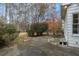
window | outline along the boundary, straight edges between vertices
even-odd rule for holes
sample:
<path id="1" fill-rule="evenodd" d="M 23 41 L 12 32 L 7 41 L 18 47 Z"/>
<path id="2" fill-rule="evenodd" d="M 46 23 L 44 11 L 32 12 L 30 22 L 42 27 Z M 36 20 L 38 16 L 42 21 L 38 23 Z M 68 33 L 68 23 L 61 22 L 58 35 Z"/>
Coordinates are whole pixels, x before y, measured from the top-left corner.
<path id="1" fill-rule="evenodd" d="M 79 14 L 73 14 L 73 33 L 75 34 L 79 34 Z"/>

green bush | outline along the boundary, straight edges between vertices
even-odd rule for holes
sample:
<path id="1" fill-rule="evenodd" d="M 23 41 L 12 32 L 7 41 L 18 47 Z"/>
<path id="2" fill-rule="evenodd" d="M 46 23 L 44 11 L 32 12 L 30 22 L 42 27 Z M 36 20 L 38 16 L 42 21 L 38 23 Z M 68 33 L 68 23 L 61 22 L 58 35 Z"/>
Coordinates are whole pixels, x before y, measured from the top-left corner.
<path id="1" fill-rule="evenodd" d="M 34 32 L 35 31 L 29 30 L 27 31 L 29 36 L 34 36 Z"/>
<path id="2" fill-rule="evenodd" d="M 10 44 L 15 38 L 16 40 L 16 38 L 18 34 L 19 33 L 15 33 L 11 34 L 7 33 L 5 34 L 4 34 L 2 39 L 4 40 L 6 45 Z"/>
<path id="3" fill-rule="evenodd" d="M 0 24 L 0 47 L 6 45 L 7 45 L 11 42 L 17 37 L 18 33 L 17 34 L 16 29 L 14 25 L 10 24 L 3 24 L 1 21 Z"/>
<path id="4" fill-rule="evenodd" d="M 6 33 L 12 34 L 16 32 L 16 29 L 14 25 L 10 24 L 9 24 L 7 25 L 6 25 L 5 29 Z"/>
<path id="5" fill-rule="evenodd" d="M 41 36 L 43 32 L 47 31 L 48 28 L 47 23 L 35 23 L 30 26 L 30 30 L 27 31 L 30 37 L 31 36 L 36 36 L 34 35 L 36 32 L 37 36 Z"/>

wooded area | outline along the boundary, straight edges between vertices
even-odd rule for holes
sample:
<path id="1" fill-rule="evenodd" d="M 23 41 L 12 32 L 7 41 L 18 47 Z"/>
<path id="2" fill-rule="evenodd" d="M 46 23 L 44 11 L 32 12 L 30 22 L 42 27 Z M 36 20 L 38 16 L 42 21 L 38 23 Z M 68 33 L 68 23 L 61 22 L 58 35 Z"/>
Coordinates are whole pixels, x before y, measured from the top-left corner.
<path id="1" fill-rule="evenodd" d="M 47 4 L 49 3 L 42 4 L 44 3 L 35 4 L 29 3 L 31 4 L 27 3 L 6 3 L 4 4 L 5 8 L 5 15 L 0 18 L 0 23 L 1 21 L 0 25 L 1 23 L 0 28 L 1 32 L 0 32 L 2 40 L 1 39 L 1 43 L 5 41 L 6 42 L 8 41 L 9 42 L 18 36 L 19 32 L 27 32 L 29 36 L 35 36 L 35 35 L 39 36 L 43 34 L 45 32 L 53 31 L 52 32 L 54 36 L 57 32 L 58 35 L 58 31 L 61 31 L 61 19 L 60 21 L 58 14 L 57 16 L 56 7 L 55 5 L 57 4 Z M 15 34 L 16 33 L 18 34 Z M 12 35 L 14 36 L 11 36 Z"/>

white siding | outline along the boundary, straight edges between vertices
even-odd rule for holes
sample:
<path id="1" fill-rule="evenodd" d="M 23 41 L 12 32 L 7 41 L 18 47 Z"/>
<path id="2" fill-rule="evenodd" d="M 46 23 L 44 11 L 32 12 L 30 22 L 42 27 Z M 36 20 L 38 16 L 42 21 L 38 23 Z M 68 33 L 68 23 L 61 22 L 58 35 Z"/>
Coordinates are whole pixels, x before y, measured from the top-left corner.
<path id="1" fill-rule="evenodd" d="M 74 36 L 74 34 L 72 32 L 73 29 L 72 28 L 73 20 L 73 16 L 72 18 L 73 13 L 79 13 L 79 4 L 72 4 L 72 5 L 68 7 L 65 21 L 64 33 L 66 41 L 67 41 L 69 46 L 79 47 L 79 34 L 78 34 Z"/>

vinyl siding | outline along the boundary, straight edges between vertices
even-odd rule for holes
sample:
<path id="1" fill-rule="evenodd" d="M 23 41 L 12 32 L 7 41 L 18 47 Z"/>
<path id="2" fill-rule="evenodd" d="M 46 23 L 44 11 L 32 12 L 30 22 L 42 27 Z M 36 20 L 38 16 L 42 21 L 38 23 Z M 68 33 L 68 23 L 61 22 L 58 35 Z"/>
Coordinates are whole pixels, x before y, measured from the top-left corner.
<path id="1" fill-rule="evenodd" d="M 79 45 L 79 34 L 78 34 L 74 36 L 74 34 L 72 32 L 73 28 L 72 30 L 73 20 L 72 14 L 73 15 L 75 13 L 79 13 L 79 4 L 72 4 L 72 5 L 68 7 L 66 16 L 65 21 L 64 32 L 65 38 L 68 43 L 69 47 L 70 46 L 78 47 Z"/>

